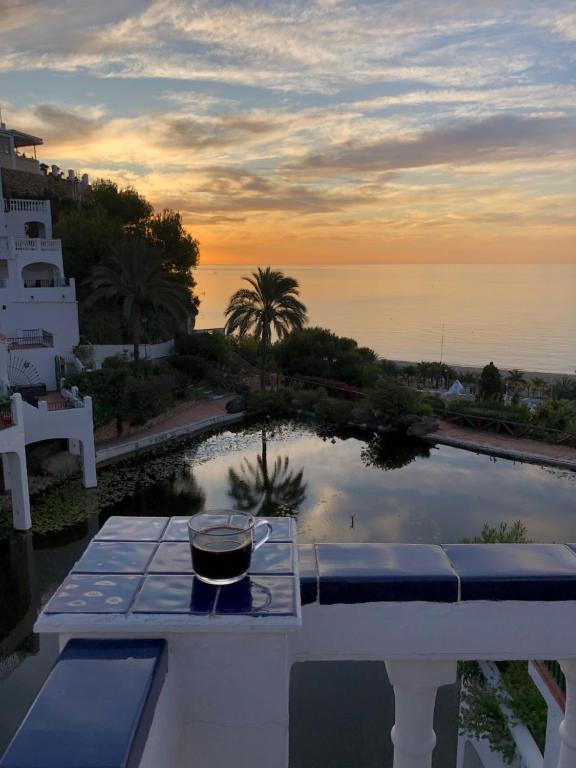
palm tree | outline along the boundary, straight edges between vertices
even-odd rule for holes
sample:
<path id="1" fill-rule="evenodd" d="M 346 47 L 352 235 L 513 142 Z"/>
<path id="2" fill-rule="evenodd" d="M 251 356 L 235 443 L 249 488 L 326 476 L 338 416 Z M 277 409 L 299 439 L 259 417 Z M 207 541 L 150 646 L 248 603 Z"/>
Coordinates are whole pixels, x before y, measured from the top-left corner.
<path id="1" fill-rule="evenodd" d="M 292 330 L 301 329 L 307 321 L 306 308 L 298 299 L 299 293 L 299 286 L 297 281 L 280 271 L 274 271 L 268 266 L 264 271 L 260 268 L 250 277 L 243 278 L 251 287 L 238 290 L 233 295 L 225 312 L 227 317 L 226 331 L 229 335 L 237 332 L 240 337 L 252 332 L 259 346 L 261 389 L 265 387 L 268 354 L 272 339 L 272 330 L 280 340 Z"/>
<path id="2" fill-rule="evenodd" d="M 114 249 L 113 254 L 107 263 L 98 265 L 93 269 L 89 282 L 92 292 L 84 302 L 84 307 L 90 307 L 99 302 L 106 301 L 121 304 L 124 316 L 131 327 L 134 360 L 137 365 L 139 361 L 139 350 L 142 332 L 142 320 L 143 310 L 148 307 L 163 311 L 177 321 L 183 320 L 190 310 L 190 296 L 187 288 L 167 271 L 164 267 L 161 255 L 142 238 L 132 238 L 122 242 Z"/>
<path id="3" fill-rule="evenodd" d="M 539 377 L 535 377 L 530 380 L 533 390 L 533 395 L 542 395 L 542 391 L 546 384 L 545 380 Z"/>
<path id="4" fill-rule="evenodd" d="M 512 392 L 513 399 L 518 399 L 519 394 L 522 389 L 526 387 L 526 383 L 523 372 L 517 369 L 509 370 L 509 375 L 507 378 L 506 382 L 509 388 Z"/>

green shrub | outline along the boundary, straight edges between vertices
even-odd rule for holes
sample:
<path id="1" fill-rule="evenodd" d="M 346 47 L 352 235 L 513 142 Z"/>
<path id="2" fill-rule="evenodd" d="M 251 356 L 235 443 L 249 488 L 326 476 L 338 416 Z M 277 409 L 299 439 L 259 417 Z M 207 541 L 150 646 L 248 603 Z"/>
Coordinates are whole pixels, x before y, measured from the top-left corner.
<path id="1" fill-rule="evenodd" d="M 369 399 L 371 404 L 380 420 L 387 421 L 409 414 L 426 415 L 432 414 L 432 410 L 421 395 L 398 380 L 389 377 L 385 377 L 379 381 L 369 394 Z"/>
<path id="2" fill-rule="evenodd" d="M 197 332 L 189 335 L 181 335 L 176 338 L 175 343 L 175 349 L 178 355 L 185 356 L 196 356 L 212 362 L 218 362 L 223 363 L 227 360 L 230 349 L 230 342 L 223 334 L 217 333 L 203 333 Z"/>
<path id="3" fill-rule="evenodd" d="M 159 414 L 169 406 L 173 398 L 176 387 L 176 375 L 167 373 L 145 379 L 130 378 L 127 383 L 124 397 L 125 401 L 125 407 L 124 414 L 129 420 L 132 425 L 142 425 L 150 418 Z"/>
<path id="4" fill-rule="evenodd" d="M 290 416 L 291 410 L 291 401 L 289 392 L 286 390 L 281 390 L 277 392 L 250 392 L 245 396 L 246 406 L 246 410 L 252 414 L 277 418 Z"/>
<path id="5" fill-rule="evenodd" d="M 353 401 L 333 398 L 326 398 L 318 402 L 316 409 L 316 413 L 320 420 L 327 424 L 337 427 L 341 427 L 346 426 L 350 422 L 352 409 L 355 407 Z"/>
<path id="6" fill-rule="evenodd" d="M 508 405 L 502 402 L 493 400 L 473 402 L 467 401 L 453 401 L 447 405 L 447 410 L 474 416 L 475 415 L 487 418 L 498 418 L 521 423 L 527 423 L 531 420 L 531 416 L 529 408 L 523 405 Z"/>
<path id="7" fill-rule="evenodd" d="M 117 369 L 126 367 L 128 361 L 126 357 L 122 355 L 115 355 L 106 358 L 103 360 L 101 365 L 102 369 Z"/>
<path id="8" fill-rule="evenodd" d="M 533 414 L 532 419 L 534 423 L 552 429 L 557 429 L 570 434 L 576 432 L 576 400 L 553 400 L 539 405 Z"/>
<path id="9" fill-rule="evenodd" d="M 192 380 L 201 380 L 206 376 L 209 370 L 209 366 L 205 359 L 198 355 L 193 355 L 182 355 L 172 358 L 171 362 L 173 367 L 177 370 L 187 374 Z"/>

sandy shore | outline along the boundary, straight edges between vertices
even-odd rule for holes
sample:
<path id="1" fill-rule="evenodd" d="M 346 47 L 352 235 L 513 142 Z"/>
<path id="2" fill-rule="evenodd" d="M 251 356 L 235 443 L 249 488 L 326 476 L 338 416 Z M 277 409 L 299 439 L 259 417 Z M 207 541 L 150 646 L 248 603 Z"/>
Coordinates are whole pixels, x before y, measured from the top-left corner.
<path id="1" fill-rule="evenodd" d="M 547 382 L 553 383 L 567 378 L 576 380 L 576 376 L 562 373 L 553 373 L 537 371 L 528 371 L 520 369 L 524 375 L 524 379 L 529 380 L 535 378 L 540 378 Z M 469 373 L 480 374 L 484 366 L 469 366 L 446 362 L 446 364 L 458 373 Z M 392 360 L 395 364 L 402 367 L 410 365 L 417 365 L 418 361 L 408 361 Z M 502 367 L 500 370 L 504 378 L 508 375 L 508 369 Z"/>

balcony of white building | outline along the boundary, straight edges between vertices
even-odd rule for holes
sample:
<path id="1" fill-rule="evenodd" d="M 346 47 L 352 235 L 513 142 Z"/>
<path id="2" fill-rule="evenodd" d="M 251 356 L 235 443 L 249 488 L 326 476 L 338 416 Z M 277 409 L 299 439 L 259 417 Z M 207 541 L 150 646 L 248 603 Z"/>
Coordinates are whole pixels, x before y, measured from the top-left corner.
<path id="1" fill-rule="evenodd" d="M 514 768 L 574 768 L 576 761 L 576 546 L 555 544 L 506 545 L 332 544 L 298 545 L 294 521 L 287 518 L 269 518 L 271 536 L 254 555 L 248 576 L 231 586 L 214 586 L 199 580 L 192 569 L 186 518 L 161 516 L 151 517 L 111 517 L 100 530 L 42 612 L 34 629 L 58 637 L 62 653 L 0 764 L 1 768 L 60 766 L 130 765 L 141 768 L 222 768 L 287 768 L 290 764 L 291 676 L 299 665 L 315 662 L 384 661 L 395 699 L 394 725 L 386 740 L 386 752 L 370 763 L 396 768 L 430 768 L 435 750 L 438 691 L 458 681 L 458 661 L 478 661 L 491 675 L 495 661 L 559 659 L 567 692 L 559 710 L 550 711 L 545 754 L 540 753 L 529 736 L 516 723 Z M 505 768 L 499 755 L 464 742 L 458 756 L 458 768 Z M 539 661 L 529 669 L 539 687 L 548 684 Z"/>
<path id="2" fill-rule="evenodd" d="M 35 174 L 41 174 L 40 165 L 36 157 L 36 147 L 43 144 L 43 140 L 39 137 L 19 131 L 7 128 L 2 122 L 0 125 L 0 168 L 5 168 Z"/>

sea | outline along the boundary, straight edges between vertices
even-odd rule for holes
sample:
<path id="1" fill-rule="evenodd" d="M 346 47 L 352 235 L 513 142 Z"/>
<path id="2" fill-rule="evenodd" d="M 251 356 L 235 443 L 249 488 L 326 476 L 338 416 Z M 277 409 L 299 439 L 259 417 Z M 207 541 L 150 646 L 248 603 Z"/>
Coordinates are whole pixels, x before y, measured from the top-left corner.
<path id="1" fill-rule="evenodd" d="M 361 346 L 368 346 L 384 358 L 403 361 L 438 360 L 457 365 L 482 366 L 491 360 L 500 368 L 574 375 L 576 367 L 576 268 L 575 264 L 521 264 L 515 265 L 479 264 L 456 265 L 452 264 L 324 265 L 283 265 L 274 267 L 294 277 L 299 282 L 301 299 L 307 307 L 310 325 L 327 328 L 338 334 L 356 339 Z M 201 301 L 197 328 L 223 327 L 225 306 L 233 292 L 246 285 L 242 279 L 257 268 L 249 265 L 205 265 L 196 268 L 197 291 Z"/>

